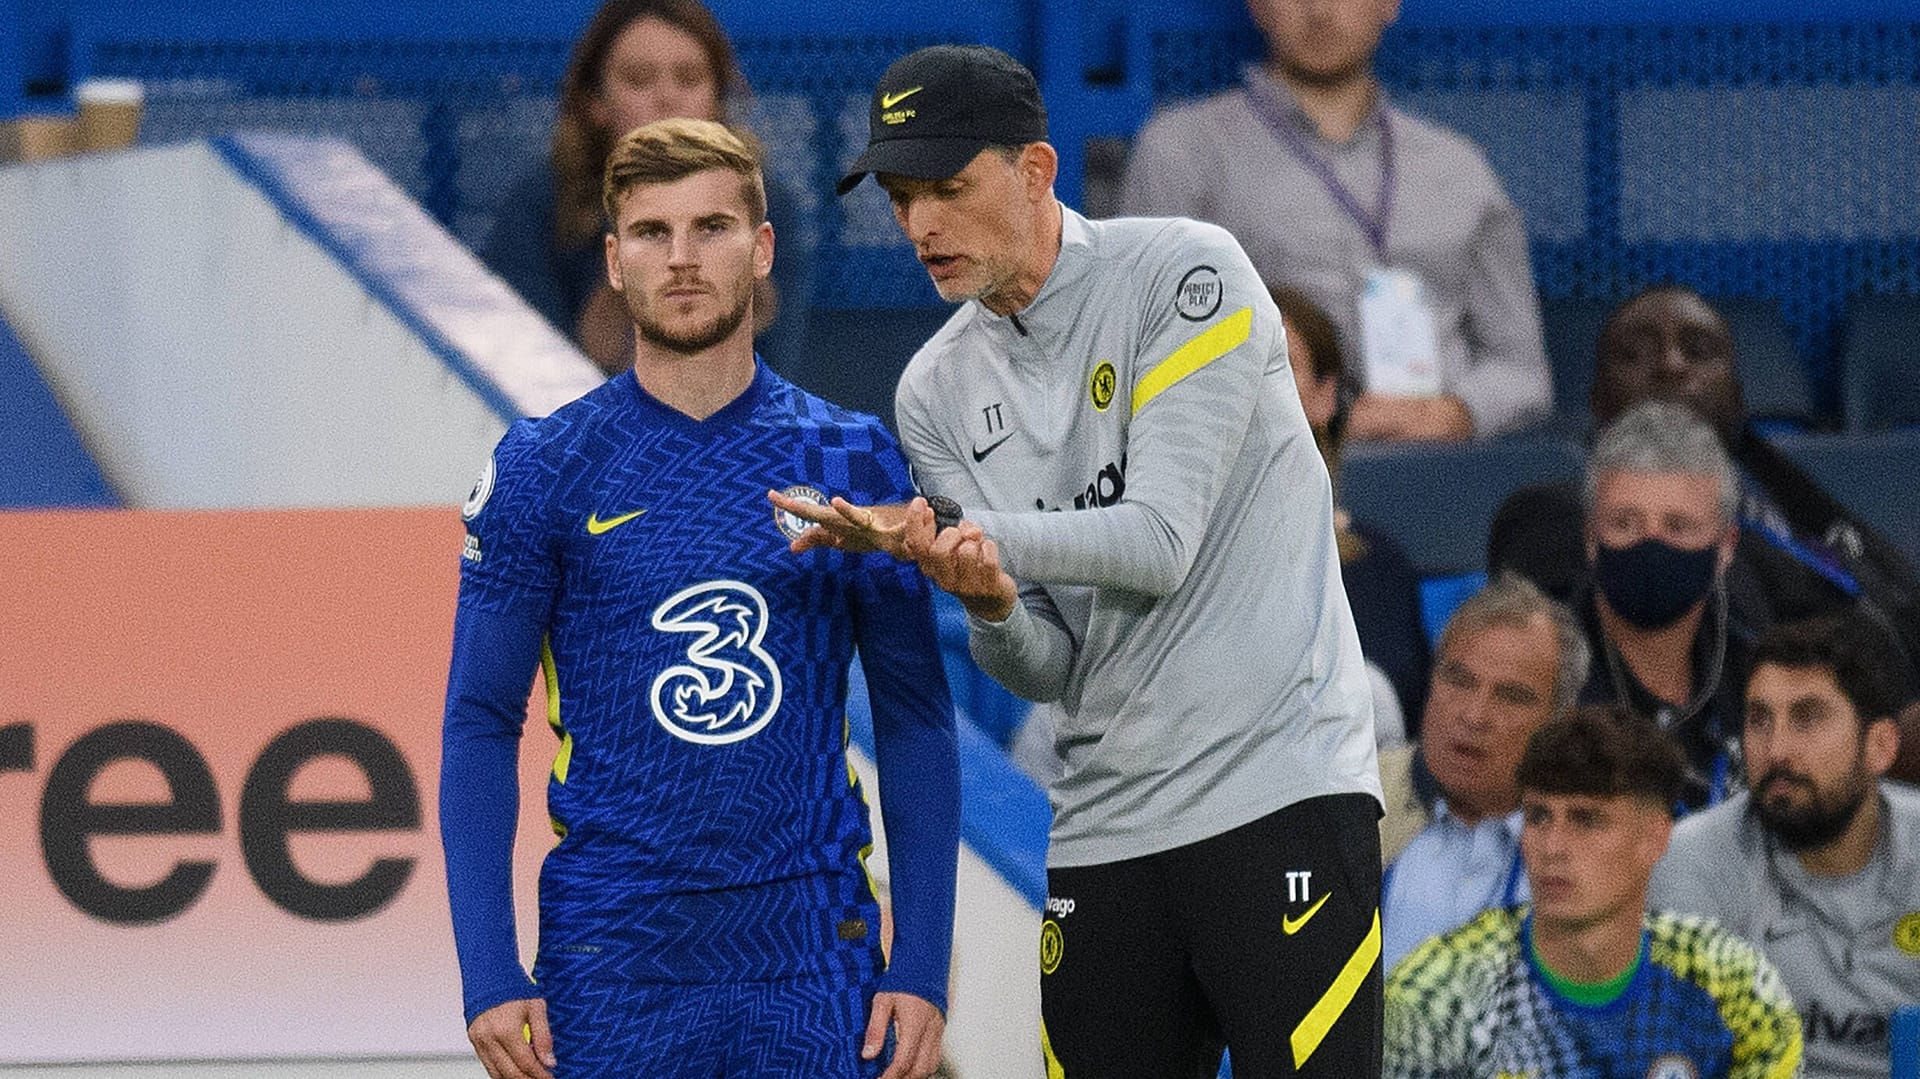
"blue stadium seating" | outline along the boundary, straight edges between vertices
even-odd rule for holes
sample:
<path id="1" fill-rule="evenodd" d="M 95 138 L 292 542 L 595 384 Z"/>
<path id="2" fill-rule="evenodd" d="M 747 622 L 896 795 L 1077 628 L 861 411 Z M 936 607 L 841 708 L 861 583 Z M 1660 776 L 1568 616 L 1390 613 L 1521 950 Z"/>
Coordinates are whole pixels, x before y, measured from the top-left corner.
<path id="1" fill-rule="evenodd" d="M 1494 513 L 1507 495 L 1521 486 L 1574 479 L 1580 475 L 1584 459 L 1575 444 L 1557 438 L 1520 436 L 1513 438 L 1461 444 L 1349 444 L 1339 476 L 1341 501 L 1354 516 L 1388 532 L 1405 550 L 1416 571 L 1424 577 L 1464 575 L 1484 568 L 1487 535 Z"/>
<path id="2" fill-rule="evenodd" d="M 1807 423 L 1814 419 L 1815 409 L 1795 343 L 1777 304 L 1750 298 L 1733 298 L 1712 301 L 1727 321 L 1734 338 L 1739 373 L 1749 415 L 1757 420 Z"/>
<path id="3" fill-rule="evenodd" d="M 1838 435 L 1775 435 L 1772 441 L 1813 477 L 1824 489 L 1902 551 L 1910 564 L 1920 568 L 1920 427 L 1867 433 Z"/>
<path id="4" fill-rule="evenodd" d="M 1572 437 L 1583 435 L 1590 425 L 1590 395 L 1598 334 L 1614 302 L 1581 296 L 1542 298 L 1541 311 L 1545 350 L 1553 381 L 1554 415 L 1551 425 L 1555 431 Z"/>
<path id="5" fill-rule="evenodd" d="M 814 309 L 809 317 L 806 349 L 799 362 L 782 365 L 783 372 L 798 384 L 841 405 L 877 416 L 894 427 L 893 391 L 900 374 L 916 350 L 950 317 L 954 309 L 945 305 L 896 308 L 840 309 Z"/>
<path id="6" fill-rule="evenodd" d="M 1860 432 L 1904 425 L 1920 425 L 1920 296 L 1871 296 L 1858 299 L 1849 313 L 1841 359 L 1842 412 L 1847 431 Z"/>
<path id="7" fill-rule="evenodd" d="M 1652 281 L 1679 280 L 1712 295 L 1757 297 L 1777 303 L 1818 414 L 1838 403 L 1832 369 L 1838 319 L 1848 298 L 1863 293 L 1920 295 L 1920 212 L 1910 195 L 1920 147 L 1909 135 L 1920 118 L 1920 20 L 1898 0 L 1832 0 L 1813 11 L 1778 0 L 1752 4 L 1635 1 L 1601 10 L 1564 0 L 1463 5 L 1414 0 L 1385 41 L 1378 66 L 1397 99 L 1479 140 L 1526 216 L 1542 296 L 1618 297 Z M 528 9 L 483 3 L 446 11 L 359 3 L 269 10 L 231 0 L 113 6 L 71 3 L 73 74 L 127 75 L 148 81 L 152 134 L 180 137 L 262 122 L 318 133 L 356 129 L 364 149 L 465 241 L 487 234 L 504 167 L 539 151 L 570 34 L 593 4 L 578 0 Z M 864 138 L 865 95 L 885 63 L 909 48 L 935 40 L 984 40 L 1019 54 L 1039 69 L 1063 157 L 1062 196 L 1078 205 L 1088 139 L 1128 136 L 1154 105 L 1220 88 L 1261 45 L 1241 6 L 1209 0 L 944 3 L 928 0 L 845 4 L 824 8 L 717 0 L 761 101 L 753 114 L 773 150 L 774 168 L 810 196 L 821 256 L 817 301 L 853 309 L 930 304 L 925 283 L 874 191 L 835 200 L 829 181 Z M 1803 415 L 1794 383 L 1760 380 L 1767 408 Z"/>

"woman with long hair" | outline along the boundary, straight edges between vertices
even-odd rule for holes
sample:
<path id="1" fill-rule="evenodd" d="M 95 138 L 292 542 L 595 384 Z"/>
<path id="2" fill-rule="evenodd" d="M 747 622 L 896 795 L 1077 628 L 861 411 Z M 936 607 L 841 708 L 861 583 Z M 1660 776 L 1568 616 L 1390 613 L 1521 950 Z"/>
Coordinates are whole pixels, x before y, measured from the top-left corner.
<path id="1" fill-rule="evenodd" d="M 606 0 L 576 42 L 562 84 L 550 154 L 521 178 L 503 199 L 492 234 L 481 253 L 482 259 L 610 375 L 631 364 L 631 324 L 621 299 L 607 285 L 603 246 L 602 173 L 612 146 L 624 132 L 659 119 L 681 117 L 733 122 L 730 111 L 740 107 L 749 93 L 726 32 L 700 0 Z M 789 193 L 768 176 L 768 214 L 779 244 L 772 281 L 756 299 L 761 345 L 775 350 L 774 361 L 791 362 L 802 339 L 810 259 Z"/>

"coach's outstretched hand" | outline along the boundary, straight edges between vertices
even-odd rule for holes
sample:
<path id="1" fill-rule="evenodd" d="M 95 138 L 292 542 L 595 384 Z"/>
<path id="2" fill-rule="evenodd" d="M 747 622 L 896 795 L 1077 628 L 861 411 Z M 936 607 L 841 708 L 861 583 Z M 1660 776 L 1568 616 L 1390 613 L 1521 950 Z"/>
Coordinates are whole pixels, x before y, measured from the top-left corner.
<path id="1" fill-rule="evenodd" d="M 775 507 L 815 526 L 801 533 L 790 545 L 795 554 L 823 547 L 858 553 L 882 551 L 900 560 L 908 560 L 906 549 L 907 513 L 913 505 L 925 505 L 924 499 L 916 498 L 911 503 L 857 506 L 835 495 L 826 506 L 792 498 L 781 492 L 769 490 L 768 497 Z"/>
<path id="2" fill-rule="evenodd" d="M 468 1029 L 469 1038 L 491 1079 L 553 1079 L 551 1070 L 556 1064 L 545 1002 L 538 997 L 505 1002 L 479 1014 Z"/>
<path id="3" fill-rule="evenodd" d="M 890 1064 L 879 1079 L 927 1079 L 940 1065 L 945 1016 L 932 1003 L 916 995 L 899 992 L 877 992 L 874 997 L 871 1015 L 861 1053 L 863 1060 L 874 1060 L 881 1054 L 888 1024 L 894 1025 L 896 1037 L 895 1050 Z"/>

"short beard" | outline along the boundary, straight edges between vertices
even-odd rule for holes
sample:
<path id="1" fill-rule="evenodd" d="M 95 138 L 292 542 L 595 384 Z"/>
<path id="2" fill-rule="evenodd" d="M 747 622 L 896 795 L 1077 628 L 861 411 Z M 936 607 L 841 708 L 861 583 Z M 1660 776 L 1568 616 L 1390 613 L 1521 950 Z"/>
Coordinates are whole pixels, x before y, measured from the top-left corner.
<path id="1" fill-rule="evenodd" d="M 1773 771 L 1764 776 L 1749 797 L 1748 812 L 1787 849 L 1797 853 L 1821 849 L 1838 839 L 1853 822 L 1874 787 L 1862 774 L 1855 772 L 1836 799 L 1829 801 L 1816 788 L 1805 809 L 1776 810 L 1767 806 L 1759 796 L 1777 776 Z"/>
<path id="2" fill-rule="evenodd" d="M 628 306 L 639 337 L 648 343 L 682 355 L 694 355 L 716 346 L 734 334 L 746 319 L 752 300 L 752 289 L 742 289 L 738 302 L 733 309 L 717 317 L 704 326 L 682 334 L 675 334 L 653 318 L 645 306 L 630 299 Z"/>

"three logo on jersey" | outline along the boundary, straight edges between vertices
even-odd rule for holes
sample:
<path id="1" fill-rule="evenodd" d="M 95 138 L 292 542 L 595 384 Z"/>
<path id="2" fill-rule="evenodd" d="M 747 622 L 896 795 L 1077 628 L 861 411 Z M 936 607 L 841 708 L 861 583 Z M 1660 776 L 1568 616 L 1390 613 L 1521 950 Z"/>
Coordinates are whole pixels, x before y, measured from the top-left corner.
<path id="1" fill-rule="evenodd" d="M 688 636 L 683 661 L 667 667 L 654 678 L 649 691 L 649 706 L 656 721 L 672 736 L 696 744 L 717 745 L 743 741 L 764 729 L 779 709 L 784 685 L 778 664 L 762 645 L 769 625 L 769 609 L 763 593 L 747 582 L 721 579 L 692 585 L 670 596 L 652 611 L 649 624 L 662 633 Z M 482 512 L 494 489 L 495 466 L 491 456 L 462 507 L 463 520 L 471 522 Z M 604 515 L 595 510 L 584 521 L 585 533 L 598 538 L 646 515 L 645 507 Z M 826 506 L 827 496 L 811 486 L 795 485 L 784 489 L 787 496 Z M 775 523 L 791 539 L 810 525 L 792 514 L 775 512 Z M 481 562 L 481 540 L 468 532 L 462 558 Z"/>

